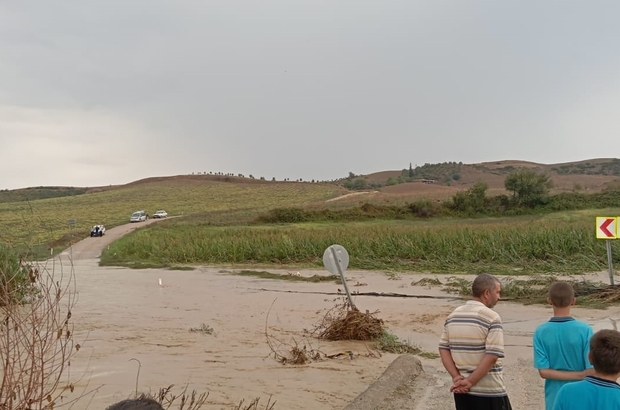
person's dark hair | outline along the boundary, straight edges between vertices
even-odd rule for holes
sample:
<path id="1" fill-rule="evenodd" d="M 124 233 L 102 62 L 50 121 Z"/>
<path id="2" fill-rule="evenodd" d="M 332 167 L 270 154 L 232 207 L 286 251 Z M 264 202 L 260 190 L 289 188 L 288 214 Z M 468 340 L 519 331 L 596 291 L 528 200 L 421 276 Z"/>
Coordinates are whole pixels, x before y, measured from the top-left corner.
<path id="1" fill-rule="evenodd" d="M 561 308 L 568 307 L 572 302 L 575 296 L 574 290 L 572 286 L 568 283 L 564 282 L 556 282 L 551 285 L 549 292 L 549 297 L 553 306 Z"/>
<path id="2" fill-rule="evenodd" d="M 145 397 L 141 397 L 137 399 L 128 399 L 114 404 L 106 408 L 106 410 L 164 410 L 163 406 L 155 400 L 150 398 Z"/>
<path id="3" fill-rule="evenodd" d="M 495 284 L 500 282 L 497 278 L 489 274 L 481 273 L 474 280 L 472 284 L 472 295 L 475 297 L 480 297 L 485 293 L 483 292 L 487 290 L 491 291 L 495 288 Z"/>
<path id="4" fill-rule="evenodd" d="M 590 360 L 593 366 L 596 371 L 605 375 L 614 375 L 620 373 L 620 331 L 605 329 L 595 333 L 590 340 Z"/>

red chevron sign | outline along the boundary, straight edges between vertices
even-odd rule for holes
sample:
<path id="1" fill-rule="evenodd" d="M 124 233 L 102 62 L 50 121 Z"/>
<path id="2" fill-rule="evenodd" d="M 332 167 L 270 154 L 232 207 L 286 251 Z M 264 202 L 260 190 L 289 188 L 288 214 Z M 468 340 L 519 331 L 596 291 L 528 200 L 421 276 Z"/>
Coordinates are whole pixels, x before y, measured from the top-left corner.
<path id="1" fill-rule="evenodd" d="M 617 239 L 617 217 L 596 217 L 596 235 L 598 239 Z"/>

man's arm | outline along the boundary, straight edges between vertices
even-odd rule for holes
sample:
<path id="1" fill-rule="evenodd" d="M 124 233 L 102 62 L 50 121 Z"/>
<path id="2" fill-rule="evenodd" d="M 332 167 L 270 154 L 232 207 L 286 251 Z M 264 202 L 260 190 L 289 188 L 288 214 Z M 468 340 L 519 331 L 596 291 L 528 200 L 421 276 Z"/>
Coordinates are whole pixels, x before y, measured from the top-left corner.
<path id="1" fill-rule="evenodd" d="M 539 369 L 539 375 L 544 379 L 562 380 L 567 381 L 581 380 L 587 375 L 587 371 L 563 371 L 551 369 Z"/>
<path id="2" fill-rule="evenodd" d="M 483 378 L 493 367 L 499 358 L 497 355 L 491 354 L 485 354 L 485 355 L 479 364 L 473 372 L 467 377 L 462 380 L 458 381 L 452 386 L 451 391 L 458 393 L 463 393 L 467 392 Z"/>
<path id="3" fill-rule="evenodd" d="M 452 378 L 453 382 L 455 382 L 463 378 L 460 373 L 454 361 L 449 349 L 440 348 L 439 351 L 442 362 L 445 369 L 449 373 Z"/>
<path id="4" fill-rule="evenodd" d="M 503 331 L 501 319 L 498 315 L 490 326 L 486 337 L 485 344 L 486 353 L 483 358 L 472 373 L 463 380 L 459 381 L 452 386 L 451 391 L 458 393 L 466 392 L 479 382 L 485 375 L 487 375 L 496 363 L 498 359 L 504 357 L 504 348 Z"/>
<path id="5" fill-rule="evenodd" d="M 452 378 L 453 383 L 459 380 L 463 379 L 453 359 L 450 348 L 450 342 L 448 329 L 446 325 L 444 325 L 444 329 L 440 338 L 439 347 L 439 351 L 442 362 L 444 367 L 449 374 Z"/>

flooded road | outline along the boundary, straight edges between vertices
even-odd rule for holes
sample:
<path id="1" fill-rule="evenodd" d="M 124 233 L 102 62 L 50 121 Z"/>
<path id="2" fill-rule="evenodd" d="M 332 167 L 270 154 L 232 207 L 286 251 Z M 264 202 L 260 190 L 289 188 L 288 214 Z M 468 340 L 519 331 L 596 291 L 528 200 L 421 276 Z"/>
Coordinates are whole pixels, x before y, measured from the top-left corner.
<path id="1" fill-rule="evenodd" d="M 71 379 L 83 378 L 76 386 L 76 393 L 97 389 L 91 397 L 83 400 L 89 409 L 101 409 L 134 393 L 137 385 L 138 392 L 153 392 L 172 384 L 176 393 L 184 387 L 209 392 L 209 404 L 204 409 L 227 409 L 243 400 L 247 402 L 257 397 L 278 401 L 275 409 L 341 409 L 376 380 L 397 355 L 386 354 L 372 358 L 366 344 L 359 342 L 327 342 L 303 338 L 303 330 L 313 328 L 334 304 L 334 296 L 321 293 L 337 292 L 339 285 L 331 283 L 288 282 L 237 276 L 218 268 L 200 267 L 192 271 L 176 271 L 161 269 L 136 270 L 98 267 L 98 258 L 102 248 L 137 225 L 111 228 L 104 238 L 87 238 L 60 257 L 64 270 L 70 269 L 69 260 L 73 262 L 79 299 L 74 311 L 76 338 L 83 347 L 71 362 Z M 549 319 L 552 309 L 542 306 L 529 306 L 500 302 L 496 308 L 505 323 L 506 354 L 505 369 L 512 403 L 515 408 L 544 409 L 543 383 L 532 366 L 531 337 L 536 326 Z M 462 300 L 372 297 L 357 296 L 355 302 L 361 310 L 377 311 L 393 333 L 418 345 L 425 351 L 436 352 L 438 339 L 446 316 Z M 363 292 L 389 292 L 446 297 L 438 287 L 411 286 L 412 281 L 437 275 L 407 275 L 391 280 L 383 273 L 350 271 L 347 275 L 351 289 Z M 265 337 L 266 317 L 271 306 L 266 332 L 284 343 L 283 350 L 296 341 L 328 354 L 353 351 L 353 359 L 347 354 L 337 358 L 301 366 L 282 365 L 273 358 Z M 436 381 L 421 409 L 444 409 L 451 406 L 452 400 L 448 390 L 449 376 L 444 372 L 439 359 L 422 359 L 425 369 Z M 620 317 L 619 309 L 597 310 L 575 308 L 574 315 L 599 327 L 612 327 L 614 322 L 609 318 Z M 213 334 L 190 332 L 190 328 L 200 328 L 203 324 L 213 329 Z M 302 276 L 328 272 L 299 271 Z M 320 293 L 286 293 L 287 291 Z"/>

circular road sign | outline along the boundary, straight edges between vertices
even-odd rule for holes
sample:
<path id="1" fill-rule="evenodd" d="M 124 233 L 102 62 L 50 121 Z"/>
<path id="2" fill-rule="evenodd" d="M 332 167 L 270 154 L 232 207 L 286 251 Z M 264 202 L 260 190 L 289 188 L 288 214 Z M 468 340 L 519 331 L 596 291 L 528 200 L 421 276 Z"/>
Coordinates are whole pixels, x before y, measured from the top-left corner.
<path id="1" fill-rule="evenodd" d="M 349 256 L 347 250 L 343 246 L 335 244 L 328 247 L 325 251 L 323 256 L 323 260 L 325 268 L 331 273 L 335 275 L 339 275 L 344 272 L 347 268 L 349 263 Z"/>

